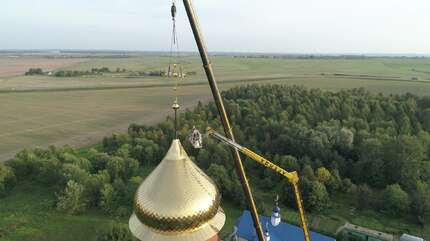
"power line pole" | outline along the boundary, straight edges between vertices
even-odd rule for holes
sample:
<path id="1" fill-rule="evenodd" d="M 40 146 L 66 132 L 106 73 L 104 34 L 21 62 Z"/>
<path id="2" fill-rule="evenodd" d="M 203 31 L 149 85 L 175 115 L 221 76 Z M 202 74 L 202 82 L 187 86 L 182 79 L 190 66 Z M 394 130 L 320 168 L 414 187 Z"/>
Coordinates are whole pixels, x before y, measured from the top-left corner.
<path id="1" fill-rule="evenodd" d="M 218 110 L 225 133 L 228 138 L 234 141 L 235 139 L 233 133 L 224 105 L 222 97 L 219 91 L 208 54 L 194 9 L 190 0 L 183 0 L 183 1 L 188 17 L 194 36 L 203 64 L 204 69 L 208 80 L 214 100 L 217 106 Z M 232 148 L 232 153 L 235 161 L 236 171 L 240 179 L 247 202 L 249 206 L 257 235 L 260 241 L 265 241 L 255 203 L 249 183 L 245 173 L 243 163 L 238 150 Z"/>

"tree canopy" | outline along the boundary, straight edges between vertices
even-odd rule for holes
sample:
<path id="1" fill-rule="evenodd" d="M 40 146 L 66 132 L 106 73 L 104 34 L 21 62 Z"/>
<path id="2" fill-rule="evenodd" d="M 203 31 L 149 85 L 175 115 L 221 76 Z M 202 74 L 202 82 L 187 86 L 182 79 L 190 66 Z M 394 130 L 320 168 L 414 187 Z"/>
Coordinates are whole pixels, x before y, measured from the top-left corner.
<path id="1" fill-rule="evenodd" d="M 425 221 L 429 214 L 430 157 L 430 127 L 429 122 L 430 99 L 409 94 L 384 96 L 371 94 L 363 89 L 356 89 L 331 92 L 294 86 L 268 85 L 252 85 L 233 88 L 224 92 L 225 104 L 232 121 L 232 126 L 238 142 L 263 155 L 278 165 L 290 171 L 299 171 L 305 206 L 308 210 L 319 212 L 329 205 L 331 196 L 338 192 L 346 192 L 362 204 L 359 208 L 370 208 L 400 215 L 408 210 L 422 214 Z M 43 183 L 56 183 L 62 191 L 71 180 L 84 187 L 83 194 L 88 205 L 100 208 L 110 214 L 121 216 L 125 209 L 131 209 L 133 190 L 137 187 L 142 168 L 152 167 L 160 162 L 174 136 L 172 119 L 168 117 L 165 121 L 153 126 L 131 124 L 127 133 L 113 135 L 105 138 L 100 148 L 81 154 L 69 147 L 27 150 L 20 151 L 7 165 L 19 179 L 30 178 Z M 243 205 L 244 199 L 229 149 L 223 145 L 211 139 L 204 139 L 204 149 L 194 150 L 188 142 L 183 141 L 183 145 L 194 161 L 214 179 L 224 197 Z M 203 131 L 209 126 L 222 131 L 219 123 L 217 109 L 213 102 L 206 105 L 200 103 L 192 110 L 188 110 L 180 114 L 179 138 L 186 140 L 193 126 Z M 289 185 L 283 178 L 246 158 L 244 163 L 251 181 L 263 190 L 286 190 Z M 288 204 L 294 203 L 290 191 L 280 193 L 281 202 Z M 0 167 L 0 186 L 2 176 Z"/>

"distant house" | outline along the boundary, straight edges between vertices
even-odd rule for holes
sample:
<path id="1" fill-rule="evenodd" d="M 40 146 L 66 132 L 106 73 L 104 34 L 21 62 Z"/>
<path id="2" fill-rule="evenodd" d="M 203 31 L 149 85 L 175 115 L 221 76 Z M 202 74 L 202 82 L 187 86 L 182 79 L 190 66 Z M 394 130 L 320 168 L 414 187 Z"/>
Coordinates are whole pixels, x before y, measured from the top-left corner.
<path id="1" fill-rule="evenodd" d="M 304 241 L 303 229 L 294 225 L 288 224 L 283 222 L 279 222 L 273 221 L 277 218 L 272 218 L 276 215 L 275 211 L 277 207 L 275 207 L 272 217 L 260 216 L 260 220 L 265 229 L 266 241 Z M 235 232 L 232 236 L 232 240 L 243 241 L 258 241 L 250 212 L 246 210 L 242 215 L 236 222 L 235 228 Z M 336 241 L 336 239 L 331 237 L 327 236 L 314 232 L 310 232 L 311 238 L 312 241 Z M 279 211 L 279 207 L 277 210 Z"/>
<path id="2" fill-rule="evenodd" d="M 348 236 L 353 237 L 357 240 L 364 241 L 394 241 L 394 236 L 391 234 L 389 234 L 363 227 L 354 224 L 348 223 L 347 222 L 344 226 L 340 227 L 338 232 L 342 232 Z M 404 240 L 407 241 L 419 241 L 417 240 Z"/>
<path id="3" fill-rule="evenodd" d="M 424 239 L 422 238 L 407 234 L 402 234 L 400 238 L 400 241 L 424 241 Z"/>

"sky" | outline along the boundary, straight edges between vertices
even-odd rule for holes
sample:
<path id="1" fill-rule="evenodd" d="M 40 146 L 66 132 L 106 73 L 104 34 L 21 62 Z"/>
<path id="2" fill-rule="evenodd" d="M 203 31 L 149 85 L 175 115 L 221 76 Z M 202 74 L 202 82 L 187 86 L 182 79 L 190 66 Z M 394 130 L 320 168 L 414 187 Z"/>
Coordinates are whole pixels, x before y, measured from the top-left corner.
<path id="1" fill-rule="evenodd" d="M 414 54 L 430 54 L 430 0 L 194 0 L 193 4 L 196 9 L 209 51 L 240 52 L 304 53 L 327 54 L 331 53 L 352 54 L 380 53 L 389 54 L 409 53 Z M 0 0 L 0 49 L 86 49 L 158 51 L 168 51 L 170 47 L 171 25 L 170 10 L 171 0 Z M 197 51 L 181 0 L 177 0 L 178 10 L 178 35 L 181 51 Z"/>

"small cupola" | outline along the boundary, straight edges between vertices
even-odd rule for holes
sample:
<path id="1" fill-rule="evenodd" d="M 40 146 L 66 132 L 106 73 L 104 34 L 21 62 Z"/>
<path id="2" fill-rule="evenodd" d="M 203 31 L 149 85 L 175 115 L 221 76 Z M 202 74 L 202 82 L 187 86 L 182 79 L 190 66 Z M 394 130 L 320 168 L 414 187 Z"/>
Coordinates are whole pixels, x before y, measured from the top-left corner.
<path id="1" fill-rule="evenodd" d="M 279 225 L 281 221 L 280 209 L 278 204 L 279 198 L 278 194 L 275 199 L 275 205 L 272 212 L 271 219 L 271 225 L 275 227 Z"/>
<path id="2" fill-rule="evenodd" d="M 266 225 L 266 227 L 264 235 L 265 241 L 270 241 L 270 236 L 268 226 L 269 226 L 267 222 Z"/>

